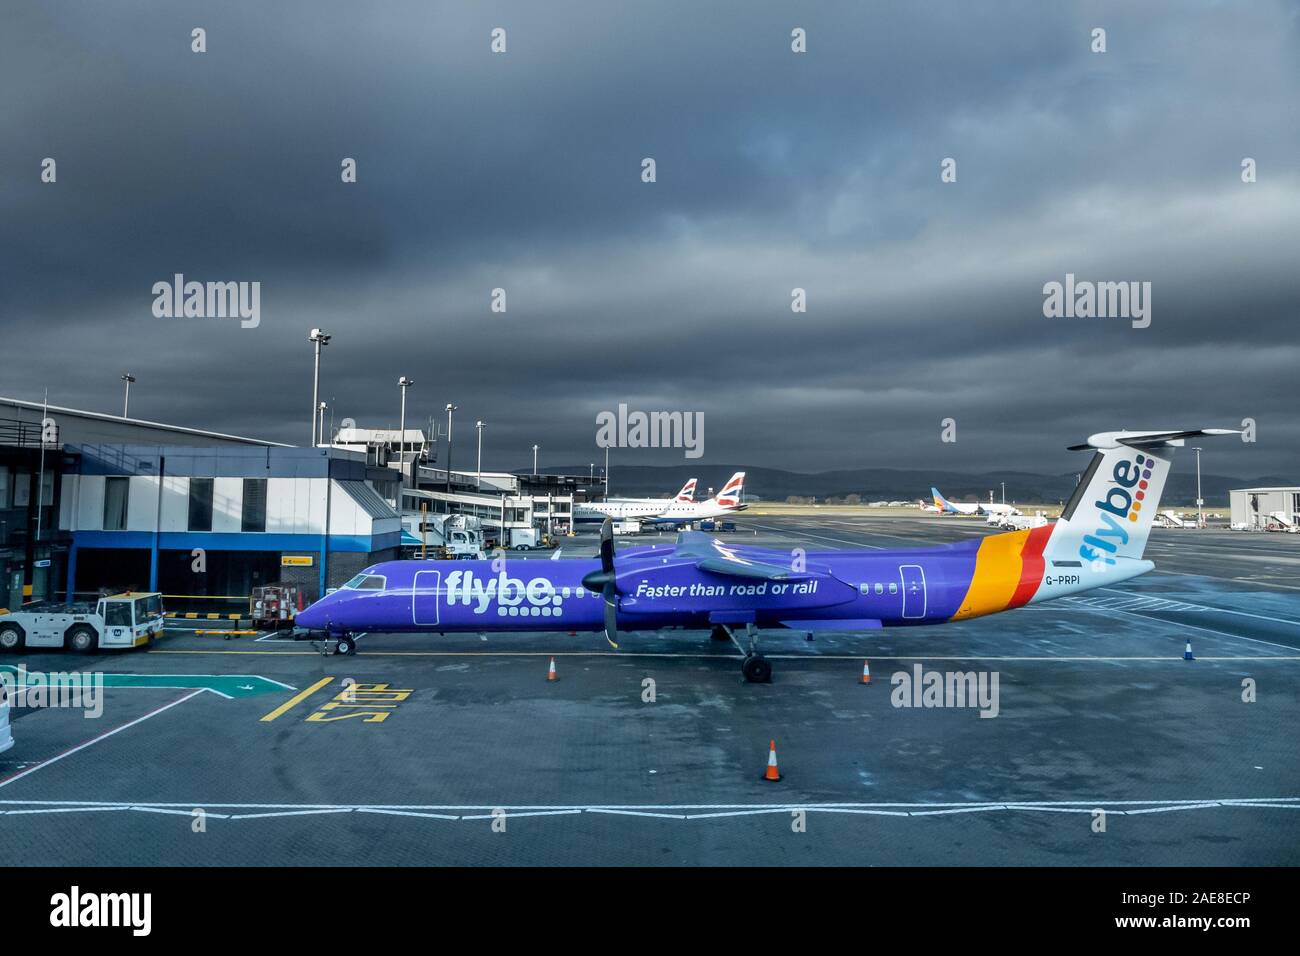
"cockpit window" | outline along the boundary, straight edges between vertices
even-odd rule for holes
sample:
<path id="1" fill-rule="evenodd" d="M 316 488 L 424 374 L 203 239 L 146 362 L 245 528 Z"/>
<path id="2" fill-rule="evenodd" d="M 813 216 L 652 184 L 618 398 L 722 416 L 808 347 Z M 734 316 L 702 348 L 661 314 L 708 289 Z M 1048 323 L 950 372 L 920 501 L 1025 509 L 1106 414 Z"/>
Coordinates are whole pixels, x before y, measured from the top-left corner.
<path id="1" fill-rule="evenodd" d="M 379 575 L 369 574 L 362 572 L 344 584 L 343 588 L 358 590 L 384 590 L 386 586 L 386 577 Z"/>

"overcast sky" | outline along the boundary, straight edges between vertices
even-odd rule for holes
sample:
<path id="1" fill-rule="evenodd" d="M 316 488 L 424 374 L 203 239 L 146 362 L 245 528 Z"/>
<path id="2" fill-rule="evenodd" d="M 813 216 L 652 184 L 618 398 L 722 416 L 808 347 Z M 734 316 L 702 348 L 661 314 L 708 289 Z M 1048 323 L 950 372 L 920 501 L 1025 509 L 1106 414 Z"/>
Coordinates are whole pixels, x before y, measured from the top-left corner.
<path id="1" fill-rule="evenodd" d="M 818 2 L 397 2 L 0 2 L 0 395 L 121 413 L 121 372 L 135 373 L 131 410 L 136 417 L 305 443 L 311 406 L 311 326 L 328 329 L 321 397 L 361 426 L 396 426 L 400 375 L 412 376 L 408 425 L 458 403 L 457 435 L 468 449 L 475 418 L 486 419 L 484 468 L 526 468 L 537 441 L 543 466 L 598 461 L 595 415 L 619 406 L 704 413 L 704 464 L 733 463 L 811 470 L 890 466 L 1066 472 L 1079 464 L 1063 447 L 1102 429 L 1259 425 L 1256 445 L 1224 440 L 1207 450 L 1206 470 L 1226 475 L 1300 474 L 1300 6 L 1292 2 Z M 1043 285 L 1069 273 L 1088 280 L 1152 282 L 1152 323 L 1043 317 Z M 152 286 L 178 273 L 193 281 L 260 281 L 261 323 L 154 317 Z M 615 450 L 621 463 L 681 463 L 682 451 Z M 357 159 L 358 183 L 340 182 L 342 158 Z M 207 29 L 207 53 L 191 53 L 192 28 Z M 790 51 L 792 28 L 807 30 L 807 54 Z M 957 443 L 940 442 L 940 421 L 957 420 Z M 57 160 L 57 183 L 39 181 L 44 157 Z M 506 289 L 507 312 L 490 312 L 491 289 Z M 957 182 L 939 181 L 944 157 L 957 160 Z M 807 289 L 807 313 L 791 312 L 793 288 Z M 641 182 L 642 158 L 656 159 L 657 183 Z M 1257 161 L 1258 182 L 1242 183 L 1242 158 Z M 1094 27 L 1106 29 L 1106 53 L 1090 52 Z M 506 29 L 507 52 L 490 51 L 494 27 Z"/>

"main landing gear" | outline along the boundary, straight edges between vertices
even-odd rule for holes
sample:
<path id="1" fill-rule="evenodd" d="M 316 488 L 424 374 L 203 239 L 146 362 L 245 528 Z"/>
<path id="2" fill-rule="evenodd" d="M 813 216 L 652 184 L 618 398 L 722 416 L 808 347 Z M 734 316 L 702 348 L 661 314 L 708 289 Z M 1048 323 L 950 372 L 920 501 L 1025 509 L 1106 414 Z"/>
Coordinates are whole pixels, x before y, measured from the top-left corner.
<path id="1" fill-rule="evenodd" d="M 771 663 L 758 652 L 758 644 L 757 629 L 751 622 L 745 625 L 748 648 L 744 647 L 731 628 L 724 625 L 714 625 L 710 635 L 713 640 L 730 640 L 743 655 L 741 670 L 746 681 L 753 683 L 767 683 L 771 682 L 772 668 Z"/>

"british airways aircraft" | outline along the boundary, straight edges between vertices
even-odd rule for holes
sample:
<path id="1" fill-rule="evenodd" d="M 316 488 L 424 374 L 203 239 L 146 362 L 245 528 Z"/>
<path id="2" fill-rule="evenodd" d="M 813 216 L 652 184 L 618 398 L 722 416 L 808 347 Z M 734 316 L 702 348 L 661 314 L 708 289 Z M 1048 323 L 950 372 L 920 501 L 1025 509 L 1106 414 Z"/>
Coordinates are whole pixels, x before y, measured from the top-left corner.
<path id="1" fill-rule="evenodd" d="M 1096 434 L 1071 450 L 1093 449 L 1095 455 L 1057 522 L 953 544 L 900 550 L 806 552 L 732 546 L 700 532 L 682 532 L 674 545 L 632 547 L 615 556 L 610 521 L 603 524 L 599 560 L 529 561 L 499 557 L 490 561 L 393 561 L 375 565 L 297 615 L 299 626 L 327 632 L 341 654 L 354 652 L 358 632 L 601 631 L 616 649 L 619 629 L 648 630 L 670 627 L 710 629 L 712 638 L 733 641 L 745 656 L 741 669 L 747 681 L 769 681 L 772 665 L 757 652 L 758 628 L 849 631 L 946 623 L 982 616 L 1122 582 L 1151 570 L 1155 565 L 1142 557 L 1175 449 L 1188 439 L 1239 433 L 1221 428 L 1186 431 L 1121 431 Z M 734 632 L 743 626 L 749 643 L 744 647 Z"/>

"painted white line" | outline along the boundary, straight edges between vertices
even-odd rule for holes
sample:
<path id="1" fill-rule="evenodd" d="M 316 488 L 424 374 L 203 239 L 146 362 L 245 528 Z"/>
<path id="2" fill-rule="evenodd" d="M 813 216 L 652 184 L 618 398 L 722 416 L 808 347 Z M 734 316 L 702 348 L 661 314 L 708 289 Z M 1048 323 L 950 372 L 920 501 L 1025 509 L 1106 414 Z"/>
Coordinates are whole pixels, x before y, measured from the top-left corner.
<path id="1" fill-rule="evenodd" d="M 1230 614 L 1264 620 L 1296 627 L 1300 627 L 1300 621 L 1291 620 L 1232 609 L 1212 607 L 1203 605 L 1187 604 L 1189 608 L 1217 613 Z M 1116 592 L 1113 588 L 1102 587 L 1097 590 Z"/>
<path id="2" fill-rule="evenodd" d="M 1152 813 L 1171 812 L 1223 806 L 1216 801 L 1208 803 L 1173 806 L 1154 807 L 1138 809 L 1130 809 L 1124 812 L 1129 815 Z"/>
<path id="3" fill-rule="evenodd" d="M 367 807 L 358 807 L 354 812 L 425 818 L 452 820 L 458 820 L 462 818 L 458 815 L 445 814 Z"/>
<path id="4" fill-rule="evenodd" d="M 93 745 L 191 699 L 206 689 L 200 688 L 127 723 L 99 735 L 34 766 L 0 781 L 0 789 L 31 774 Z"/>
<path id="5" fill-rule="evenodd" d="M 582 812 L 599 810 L 658 811 L 762 810 L 766 811 L 800 809 L 813 810 L 887 809 L 918 810 L 953 808 L 1024 807 L 1062 807 L 1087 809 L 1110 806 L 1201 806 L 1269 804 L 1300 807 L 1300 796 L 1275 796 L 1269 797 L 1119 800 L 1101 798 L 1046 801 L 1007 800 L 906 802 L 844 802 L 753 804 L 653 804 L 473 805 L 463 804 L 429 805 L 229 803 L 202 800 L 183 802 L 0 799 L 0 805 L 118 809 L 142 806 L 192 809 L 196 807 L 230 809 L 318 811 L 348 812 L 363 809 L 374 810 L 450 811 L 457 810 L 482 811 L 503 810 L 509 812 L 533 811 Z"/>
<path id="6" fill-rule="evenodd" d="M 85 806 L 63 807 L 52 807 L 32 809 L 0 811 L 7 815 L 48 814 L 57 813 L 92 812 L 108 812 L 132 809 L 123 805 L 113 805 L 111 806 Z"/>
<path id="7" fill-rule="evenodd" d="M 245 814 L 230 815 L 230 819 L 248 819 L 311 815 L 354 812 L 355 807 L 338 807 L 336 808 L 325 808 Z"/>
<path id="8" fill-rule="evenodd" d="M 539 811 L 517 811 L 504 808 L 493 808 L 499 809 L 509 818 L 568 815 L 574 815 L 583 813 L 585 809 L 579 808 Z M 475 820 L 494 819 L 499 815 L 492 813 L 482 815 L 465 815 L 460 818 L 463 820 Z"/>
<path id="9" fill-rule="evenodd" d="M 908 815 L 917 816 L 943 815 L 978 812 L 984 812 L 996 810 L 1008 809 L 1007 806 L 995 804 L 985 805 L 970 807 L 920 811 L 913 811 Z"/>
<path id="10" fill-rule="evenodd" d="M 801 808 L 797 807 L 777 807 L 771 808 L 727 811 L 685 815 L 685 819 L 692 820 L 756 815 L 778 813 L 790 813 Z M 905 816 L 908 814 L 893 814 Z"/>
<path id="11" fill-rule="evenodd" d="M 600 808 L 590 808 L 584 811 L 588 813 L 646 817 L 675 819 L 687 819 L 687 816 L 683 814 L 674 814 L 654 812 Z"/>
<path id="12" fill-rule="evenodd" d="M 133 811 L 161 814 L 177 815 L 191 817 L 194 815 L 193 810 L 184 810 L 145 806 L 133 805 L 128 808 Z M 204 810 L 204 816 L 219 819 L 228 819 L 229 815 L 225 814 L 221 814 Z"/>
<path id="13" fill-rule="evenodd" d="M 1023 804 L 1007 804 L 1004 809 L 1043 812 L 1072 813 L 1090 813 L 1097 809 L 1102 809 L 1109 814 L 1118 815 L 1125 815 L 1136 811 L 1107 809 L 1103 806 L 1093 807 L 1062 807 L 1042 806 Z M 1185 807 L 1173 807 L 1167 809 L 1185 809 Z M 1205 806 L 1214 806 L 1218 804 L 1205 804 Z"/>

